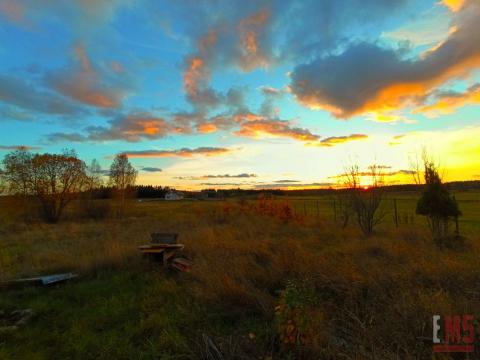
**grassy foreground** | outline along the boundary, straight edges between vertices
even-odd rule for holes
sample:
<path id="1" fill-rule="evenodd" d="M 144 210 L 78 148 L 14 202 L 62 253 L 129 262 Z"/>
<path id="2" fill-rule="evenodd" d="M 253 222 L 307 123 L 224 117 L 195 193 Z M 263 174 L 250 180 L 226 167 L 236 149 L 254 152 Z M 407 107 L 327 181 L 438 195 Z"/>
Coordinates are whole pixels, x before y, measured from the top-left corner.
<path id="1" fill-rule="evenodd" d="M 480 314 L 480 247 L 478 231 L 479 209 L 478 195 L 473 193 L 468 206 L 460 206 L 465 215 L 462 227 L 467 238 L 465 245 L 454 249 L 440 249 L 431 241 L 421 221 L 397 229 L 386 223 L 370 238 L 363 237 L 353 225 L 341 230 L 328 215 L 300 217 L 295 220 L 283 220 L 273 212 L 258 208 L 255 203 L 242 205 L 235 201 L 219 202 L 162 202 L 134 203 L 128 218 L 97 221 L 68 219 L 56 225 L 18 223 L 6 219 L 0 227 L 0 280 L 65 271 L 77 271 L 82 275 L 78 281 L 46 288 L 0 289 L 0 309 L 7 311 L 28 308 L 34 309 L 35 316 L 25 327 L 13 332 L 0 333 L 0 359 L 285 359 L 292 358 L 349 359 L 369 358 L 384 359 L 432 358 L 432 314 Z M 135 247 L 148 241 L 150 231 L 171 231 L 180 233 L 179 241 L 186 245 L 185 253 L 194 263 L 191 273 L 166 272 L 142 260 Z"/>

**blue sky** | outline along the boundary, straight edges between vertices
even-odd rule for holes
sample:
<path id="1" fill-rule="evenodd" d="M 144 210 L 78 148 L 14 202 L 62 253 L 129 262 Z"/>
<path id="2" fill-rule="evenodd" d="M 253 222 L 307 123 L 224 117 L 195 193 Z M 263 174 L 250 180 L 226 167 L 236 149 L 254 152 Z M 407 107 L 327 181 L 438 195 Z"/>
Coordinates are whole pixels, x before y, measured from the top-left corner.
<path id="1" fill-rule="evenodd" d="M 375 162 L 388 168 L 387 177 L 393 182 L 407 182 L 411 180 L 406 172 L 411 157 L 425 147 L 439 158 L 449 181 L 479 178 L 480 130 L 480 4 L 474 0 L 415 1 L 411 0 L 310 0 L 300 1 L 272 0 L 246 1 L 180 0 L 176 1 L 108 0 L 0 0 L 0 157 L 21 145 L 40 152 L 58 152 L 65 148 L 74 148 L 87 163 L 96 158 L 107 169 L 114 154 L 126 152 L 139 171 L 139 182 L 188 188 L 241 186 L 251 188 L 329 185 L 352 160 L 364 168 Z"/>

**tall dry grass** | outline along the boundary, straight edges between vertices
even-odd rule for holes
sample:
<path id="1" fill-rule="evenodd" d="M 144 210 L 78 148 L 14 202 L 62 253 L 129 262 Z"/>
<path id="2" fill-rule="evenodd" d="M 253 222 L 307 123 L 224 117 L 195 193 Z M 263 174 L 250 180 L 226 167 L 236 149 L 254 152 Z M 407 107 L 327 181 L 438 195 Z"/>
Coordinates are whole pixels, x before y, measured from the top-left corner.
<path id="1" fill-rule="evenodd" d="M 233 321 L 249 317 L 264 318 L 278 334 L 274 343 L 256 350 L 260 354 L 290 352 L 297 358 L 309 358 L 314 355 L 323 358 L 367 358 L 390 359 L 428 358 L 431 354 L 431 317 L 435 314 L 480 314 L 479 238 L 469 238 L 464 248 L 449 250 L 439 249 L 421 228 L 391 229 L 365 239 L 355 227 L 342 228 L 325 219 L 284 219 L 258 208 L 246 209 L 236 203 L 161 203 L 135 204 L 128 218 L 101 221 L 67 221 L 58 225 L 30 224 L 6 224 L 1 231 L 0 262 L 2 279 L 63 270 L 73 270 L 87 275 L 107 266 L 117 269 L 139 267 L 139 271 L 145 271 L 136 246 L 148 241 L 150 231 L 174 231 L 180 234 L 179 240 L 186 245 L 185 255 L 191 258 L 194 264 L 191 275 L 177 279 L 197 299 Z M 285 300 L 285 292 L 291 282 L 308 284 L 313 290 L 315 300 L 304 299 L 301 291 L 294 300 Z M 295 333 L 295 341 L 287 340 Z"/>

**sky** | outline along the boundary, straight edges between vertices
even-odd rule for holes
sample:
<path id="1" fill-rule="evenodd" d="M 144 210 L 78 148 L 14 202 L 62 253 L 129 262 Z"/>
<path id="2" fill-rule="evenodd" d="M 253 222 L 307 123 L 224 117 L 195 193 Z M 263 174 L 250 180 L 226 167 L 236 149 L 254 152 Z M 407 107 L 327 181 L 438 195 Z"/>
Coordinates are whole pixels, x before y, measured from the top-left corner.
<path id="1" fill-rule="evenodd" d="M 412 182 L 410 161 L 425 149 L 439 162 L 446 181 L 480 179 L 480 0 L 223 0 L 0 0 L 0 157 L 23 145 L 33 152 L 56 153 L 73 148 L 87 164 L 96 158 L 106 170 L 117 153 L 125 153 L 139 172 L 138 183 L 176 187 L 180 189 L 221 188 L 300 188 L 333 186 L 348 166 L 355 163 L 365 170 L 374 163 L 382 167 L 387 183 Z"/>

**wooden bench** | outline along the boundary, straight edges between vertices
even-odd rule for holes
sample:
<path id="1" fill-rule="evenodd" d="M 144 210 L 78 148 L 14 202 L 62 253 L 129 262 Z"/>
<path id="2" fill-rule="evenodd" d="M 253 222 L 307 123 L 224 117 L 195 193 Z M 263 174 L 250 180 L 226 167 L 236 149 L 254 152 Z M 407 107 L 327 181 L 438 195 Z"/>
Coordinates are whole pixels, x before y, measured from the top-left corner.
<path id="1" fill-rule="evenodd" d="M 189 263 L 186 259 L 176 258 L 177 252 L 178 252 L 184 249 L 184 244 L 177 244 L 178 234 L 174 233 L 151 233 L 151 242 L 148 244 L 139 246 L 138 248 L 140 252 L 151 257 L 153 261 L 161 262 L 164 267 L 172 266 L 177 269 L 183 271 L 188 271 L 189 267 Z"/>

